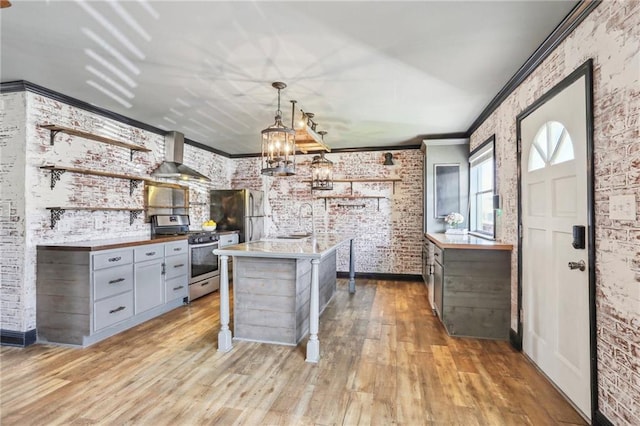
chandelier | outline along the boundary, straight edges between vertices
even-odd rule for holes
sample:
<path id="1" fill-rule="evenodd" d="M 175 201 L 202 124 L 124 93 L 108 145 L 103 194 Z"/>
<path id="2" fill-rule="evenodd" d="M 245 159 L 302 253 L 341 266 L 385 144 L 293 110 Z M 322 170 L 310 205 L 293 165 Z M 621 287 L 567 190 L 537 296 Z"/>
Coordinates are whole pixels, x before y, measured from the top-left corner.
<path id="1" fill-rule="evenodd" d="M 295 140 L 295 130 L 285 126 L 282 122 L 282 113 L 280 109 L 280 91 L 288 86 L 282 82 L 275 82 L 271 84 L 278 92 L 278 108 L 276 112 L 274 124 L 261 131 L 262 141 L 261 174 L 271 176 L 289 176 L 295 174 L 295 153 L 296 149 Z M 295 108 L 295 102 L 292 102 Z"/>
<path id="2" fill-rule="evenodd" d="M 325 158 L 323 150 L 319 156 L 314 156 L 311 165 L 312 179 L 311 190 L 329 190 L 333 189 L 333 162 Z M 317 132 L 322 136 L 322 140 L 324 143 L 324 135 L 328 132 L 324 131 Z"/>

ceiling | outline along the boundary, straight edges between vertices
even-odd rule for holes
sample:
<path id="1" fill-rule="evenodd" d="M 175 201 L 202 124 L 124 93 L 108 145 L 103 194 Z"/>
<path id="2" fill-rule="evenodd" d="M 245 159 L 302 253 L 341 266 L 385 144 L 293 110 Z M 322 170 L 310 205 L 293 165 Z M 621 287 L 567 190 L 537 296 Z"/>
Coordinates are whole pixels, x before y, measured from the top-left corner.
<path id="1" fill-rule="evenodd" d="M 233 155 L 259 152 L 259 131 L 273 123 L 278 97 L 270 83 L 281 80 L 289 86 L 282 91 L 282 108 L 285 123 L 291 124 L 291 99 L 298 100 L 297 108 L 314 113 L 318 130 L 326 130 L 325 142 L 332 148 L 385 147 L 419 143 L 423 135 L 465 132 L 486 106 L 575 5 L 578 1 L 353 1 L 285 2 L 263 1 L 13 1 L 13 6 L 0 11 L 1 50 L 0 81 L 24 80 L 162 129 L 182 131 L 189 139 Z"/>

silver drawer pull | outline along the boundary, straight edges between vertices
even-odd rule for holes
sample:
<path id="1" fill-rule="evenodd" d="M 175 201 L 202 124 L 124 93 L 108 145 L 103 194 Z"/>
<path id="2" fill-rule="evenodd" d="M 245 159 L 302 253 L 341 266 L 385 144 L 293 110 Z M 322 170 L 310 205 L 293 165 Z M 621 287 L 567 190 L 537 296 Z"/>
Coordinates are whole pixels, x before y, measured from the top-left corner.
<path id="1" fill-rule="evenodd" d="M 126 309 L 125 306 L 120 306 L 117 308 L 109 311 L 109 315 L 110 314 L 116 313 L 125 309 Z"/>
<path id="2" fill-rule="evenodd" d="M 175 267 L 173 268 L 180 268 L 185 266 L 185 264 L 178 264 L 173 266 Z"/>
<path id="3" fill-rule="evenodd" d="M 206 286 L 210 284 L 209 282 L 204 282 L 206 283 L 202 283 L 201 286 Z"/>
<path id="4" fill-rule="evenodd" d="M 183 249 L 181 248 L 174 248 L 173 251 L 180 251 Z"/>
<path id="5" fill-rule="evenodd" d="M 125 281 L 125 279 L 123 278 L 117 278 L 119 279 L 115 279 L 108 282 L 108 284 L 114 284 Z"/>
<path id="6" fill-rule="evenodd" d="M 156 254 L 156 253 L 154 250 L 153 252 L 148 252 L 144 254 L 147 256 L 152 256 Z"/>
<path id="7" fill-rule="evenodd" d="M 183 285 L 179 285 L 181 286 L 175 287 L 172 289 L 175 291 L 179 290 L 185 287 Z"/>
<path id="8" fill-rule="evenodd" d="M 108 261 L 111 262 L 116 262 L 121 260 L 123 258 L 120 256 L 116 256 L 118 257 L 109 258 Z"/>

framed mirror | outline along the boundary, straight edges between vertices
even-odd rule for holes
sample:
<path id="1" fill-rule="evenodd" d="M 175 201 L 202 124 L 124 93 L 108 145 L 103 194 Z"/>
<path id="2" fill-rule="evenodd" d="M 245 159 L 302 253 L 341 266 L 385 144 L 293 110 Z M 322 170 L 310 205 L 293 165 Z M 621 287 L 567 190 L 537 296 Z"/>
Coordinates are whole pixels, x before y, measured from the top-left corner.
<path id="1" fill-rule="evenodd" d="M 460 164 L 434 164 L 434 218 L 443 218 L 453 212 L 460 212 Z"/>

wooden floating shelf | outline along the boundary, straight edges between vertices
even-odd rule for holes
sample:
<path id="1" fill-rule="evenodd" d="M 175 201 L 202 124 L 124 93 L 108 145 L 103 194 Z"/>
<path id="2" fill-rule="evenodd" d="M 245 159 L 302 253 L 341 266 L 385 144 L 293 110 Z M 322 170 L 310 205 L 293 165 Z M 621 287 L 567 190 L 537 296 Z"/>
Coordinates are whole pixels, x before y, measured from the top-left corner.
<path id="1" fill-rule="evenodd" d="M 46 207 L 47 210 L 50 210 L 51 216 L 51 229 L 53 229 L 57 223 L 61 218 L 65 211 L 128 211 L 130 215 L 130 225 L 132 225 L 134 221 L 145 209 L 143 208 L 129 208 L 107 207 Z"/>
<path id="2" fill-rule="evenodd" d="M 353 195 L 332 195 L 328 196 L 319 196 L 315 198 L 319 199 L 323 199 L 325 206 L 325 211 L 327 207 L 327 199 L 348 199 L 352 200 L 359 199 L 377 199 L 377 209 L 379 212 L 380 203 L 380 199 L 385 199 L 388 197 L 380 196 Z M 364 207 L 364 204 L 351 205 L 343 204 L 338 204 L 339 207 Z"/>
<path id="3" fill-rule="evenodd" d="M 382 183 L 389 182 L 393 183 L 393 192 L 395 195 L 395 188 L 396 182 L 400 182 L 403 180 L 400 178 L 377 178 L 379 179 L 371 178 L 356 178 L 352 179 L 333 179 L 332 182 L 337 183 L 351 183 L 351 193 L 353 193 L 353 183 L 373 183 L 378 182 Z M 308 183 L 312 183 L 312 179 L 307 179 L 302 182 Z M 311 190 L 313 191 L 313 187 Z"/>
<path id="4" fill-rule="evenodd" d="M 44 124 L 38 126 L 48 130 L 51 132 L 50 137 L 50 144 L 54 146 L 55 136 L 59 133 L 64 133 L 107 144 L 126 148 L 131 150 L 131 157 L 133 156 L 133 152 L 137 151 L 142 152 L 150 152 L 151 150 L 142 146 L 126 142 L 121 141 L 106 137 L 75 129 L 51 124 Z"/>
<path id="5" fill-rule="evenodd" d="M 152 182 L 152 180 L 148 178 L 124 174 L 120 174 L 94 170 L 52 165 L 48 165 L 39 167 L 44 170 L 49 170 L 51 173 L 51 180 L 50 187 L 52 190 L 60 179 L 60 177 L 64 172 L 68 172 L 81 174 L 115 178 L 130 180 L 130 195 L 132 195 L 134 190 L 140 182 Z"/>
<path id="6" fill-rule="evenodd" d="M 147 208 L 149 209 L 153 208 L 154 209 L 187 209 L 190 207 L 183 205 L 148 205 Z"/>

